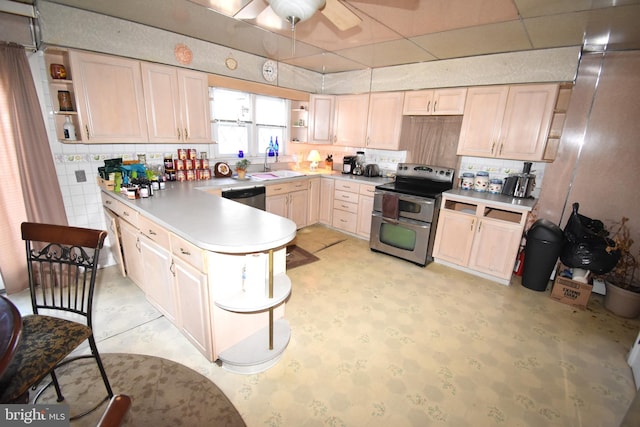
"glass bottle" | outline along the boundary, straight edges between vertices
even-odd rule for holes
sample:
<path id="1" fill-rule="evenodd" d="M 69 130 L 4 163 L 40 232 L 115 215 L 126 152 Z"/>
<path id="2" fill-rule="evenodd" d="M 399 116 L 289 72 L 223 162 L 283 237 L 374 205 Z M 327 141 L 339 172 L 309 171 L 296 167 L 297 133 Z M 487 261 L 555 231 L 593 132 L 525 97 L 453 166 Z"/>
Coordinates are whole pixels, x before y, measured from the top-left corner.
<path id="1" fill-rule="evenodd" d="M 74 141 L 77 140 L 76 132 L 75 127 L 71 120 L 70 116 L 66 116 L 65 118 L 65 122 L 63 126 L 63 132 L 65 141 L 66 140 Z"/>

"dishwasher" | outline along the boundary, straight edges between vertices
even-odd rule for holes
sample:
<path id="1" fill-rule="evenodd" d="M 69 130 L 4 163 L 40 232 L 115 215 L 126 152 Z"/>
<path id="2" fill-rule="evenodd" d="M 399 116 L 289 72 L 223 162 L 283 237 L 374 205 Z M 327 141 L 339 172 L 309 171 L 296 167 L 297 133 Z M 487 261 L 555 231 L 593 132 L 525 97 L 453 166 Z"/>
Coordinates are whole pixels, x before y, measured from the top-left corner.
<path id="1" fill-rule="evenodd" d="M 266 198 L 266 190 L 264 186 L 251 186 L 253 187 L 232 188 L 222 191 L 222 197 L 262 210 L 266 210 L 265 202 Z"/>

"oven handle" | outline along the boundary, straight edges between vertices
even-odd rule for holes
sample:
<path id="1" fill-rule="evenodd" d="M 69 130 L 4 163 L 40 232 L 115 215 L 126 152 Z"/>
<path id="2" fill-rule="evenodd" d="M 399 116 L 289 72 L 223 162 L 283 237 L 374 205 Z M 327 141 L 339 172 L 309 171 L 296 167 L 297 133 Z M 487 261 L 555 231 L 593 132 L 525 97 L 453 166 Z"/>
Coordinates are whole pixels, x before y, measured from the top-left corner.
<path id="1" fill-rule="evenodd" d="M 390 218 L 386 218 L 382 216 L 382 212 L 378 211 L 372 211 L 372 218 L 375 217 L 379 218 L 383 221 L 388 223 L 397 224 L 404 224 L 410 227 L 417 228 L 426 228 L 432 226 L 432 223 L 427 223 L 420 221 L 416 221 L 412 219 L 406 218 L 399 218 L 398 220 L 394 220 Z"/>
<path id="2" fill-rule="evenodd" d="M 400 221 L 398 219 L 394 219 L 382 216 L 381 215 L 382 220 L 387 223 L 396 224 L 398 224 Z"/>

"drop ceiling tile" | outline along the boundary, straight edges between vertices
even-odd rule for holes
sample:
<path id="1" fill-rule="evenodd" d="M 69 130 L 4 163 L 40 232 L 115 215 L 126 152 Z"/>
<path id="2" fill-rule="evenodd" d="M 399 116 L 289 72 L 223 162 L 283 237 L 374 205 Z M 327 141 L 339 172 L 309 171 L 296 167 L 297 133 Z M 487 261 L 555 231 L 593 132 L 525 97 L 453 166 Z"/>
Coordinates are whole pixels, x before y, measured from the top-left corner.
<path id="1" fill-rule="evenodd" d="M 593 9 L 603 8 L 628 4 L 639 4 L 640 0 L 514 0 L 522 18 L 526 18 L 543 16 L 573 12 L 586 11 Z"/>
<path id="2" fill-rule="evenodd" d="M 420 36 L 412 38 L 414 42 L 437 58 L 442 59 L 480 55 L 503 52 L 508 52 L 532 49 L 524 27 L 520 20 L 503 23 L 486 25 Z"/>
<path id="3" fill-rule="evenodd" d="M 518 12 L 511 0 L 431 0 L 427 1 L 409 0 L 388 1 L 384 0 L 349 0 L 345 2 L 362 11 L 406 37 L 428 34 L 459 28 L 513 20 L 518 18 Z"/>
<path id="4" fill-rule="evenodd" d="M 640 5 L 631 5 L 620 7 L 603 9 L 590 11 L 585 46 L 586 50 L 599 50 L 606 46 L 608 50 L 628 50 L 637 49 L 640 44 L 640 30 L 638 23 L 640 20 Z"/>
<path id="5" fill-rule="evenodd" d="M 436 58 L 409 40 L 403 39 L 386 42 L 336 51 L 336 54 L 340 55 L 371 67 L 378 67 L 429 61 L 436 59 Z"/>
<path id="6" fill-rule="evenodd" d="M 357 70 L 366 68 L 364 65 L 332 53 L 322 53 L 322 54 L 304 57 L 297 57 L 281 61 L 283 62 L 292 65 L 298 66 L 303 68 L 321 73 L 331 73 Z"/>
<path id="7" fill-rule="evenodd" d="M 560 15 L 556 15 L 525 19 L 524 24 L 531 39 L 534 49 L 543 48 L 582 45 L 589 18 L 589 11 L 568 13 Z"/>

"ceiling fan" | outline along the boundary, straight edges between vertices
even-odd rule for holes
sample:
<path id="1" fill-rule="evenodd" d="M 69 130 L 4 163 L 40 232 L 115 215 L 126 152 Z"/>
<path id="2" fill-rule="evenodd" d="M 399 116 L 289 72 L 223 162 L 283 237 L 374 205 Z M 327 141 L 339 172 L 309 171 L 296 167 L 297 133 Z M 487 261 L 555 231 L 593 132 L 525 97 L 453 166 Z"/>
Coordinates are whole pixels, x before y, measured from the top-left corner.
<path id="1" fill-rule="evenodd" d="M 268 7 L 278 16 L 290 23 L 292 32 L 295 28 L 295 24 L 311 18 L 318 10 L 337 27 L 340 31 L 345 31 L 358 25 L 362 22 L 361 18 L 352 11 L 339 0 L 253 0 L 233 17 L 244 20 L 253 20 Z"/>

